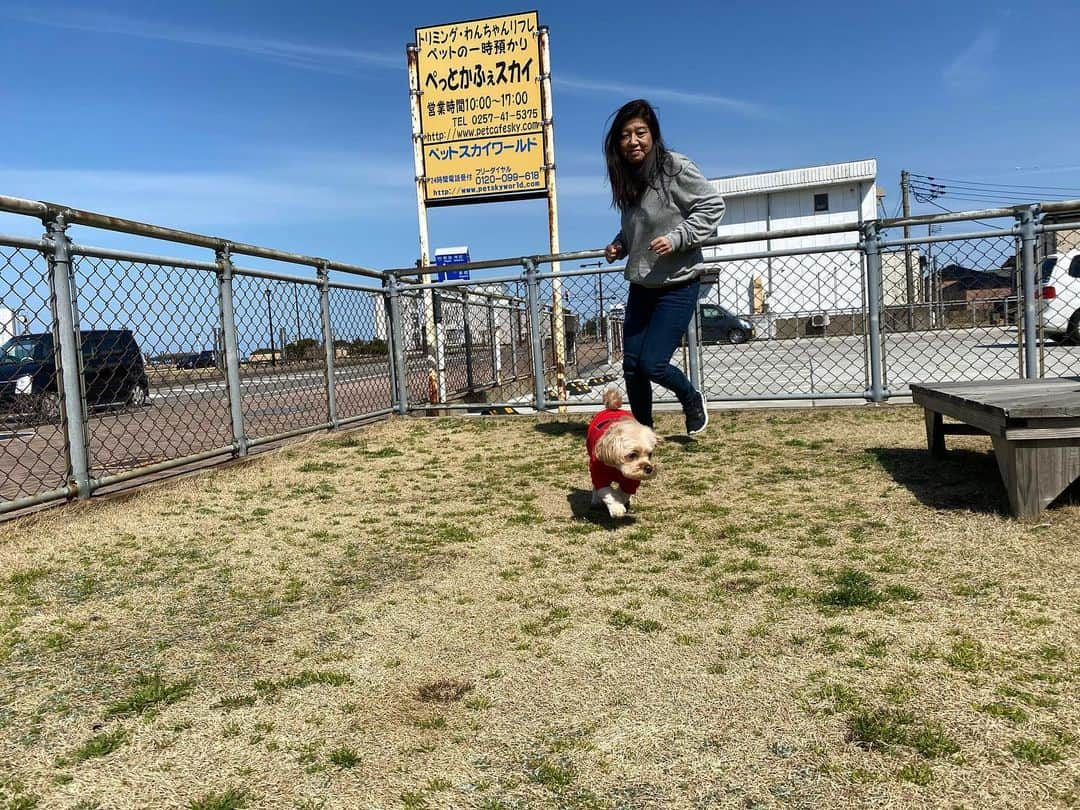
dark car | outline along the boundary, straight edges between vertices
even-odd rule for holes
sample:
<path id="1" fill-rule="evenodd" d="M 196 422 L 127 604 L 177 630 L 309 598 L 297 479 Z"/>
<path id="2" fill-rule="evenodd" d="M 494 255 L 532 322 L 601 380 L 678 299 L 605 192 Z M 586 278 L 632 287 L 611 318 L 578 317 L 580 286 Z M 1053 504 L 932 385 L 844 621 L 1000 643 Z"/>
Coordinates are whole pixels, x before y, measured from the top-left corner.
<path id="1" fill-rule="evenodd" d="M 734 314 L 722 306 L 711 304 L 701 304 L 700 309 L 700 342 L 705 343 L 721 343 L 740 344 L 745 343 L 754 336 L 754 327 L 749 321 Z"/>
<path id="2" fill-rule="evenodd" d="M 15 336 L 0 347 L 0 410 L 31 418 L 36 421 L 59 421 L 60 409 L 53 335 L 48 333 Z M 92 406 L 111 404 L 144 405 L 148 400 L 148 381 L 141 353 L 131 330 L 87 330 L 80 333 L 84 387 L 87 403 Z"/>
<path id="3" fill-rule="evenodd" d="M 181 369 L 188 369 L 211 368 L 216 367 L 215 354 L 214 350 L 205 350 L 197 353 L 186 354 L 179 357 L 176 362 L 176 368 Z"/>

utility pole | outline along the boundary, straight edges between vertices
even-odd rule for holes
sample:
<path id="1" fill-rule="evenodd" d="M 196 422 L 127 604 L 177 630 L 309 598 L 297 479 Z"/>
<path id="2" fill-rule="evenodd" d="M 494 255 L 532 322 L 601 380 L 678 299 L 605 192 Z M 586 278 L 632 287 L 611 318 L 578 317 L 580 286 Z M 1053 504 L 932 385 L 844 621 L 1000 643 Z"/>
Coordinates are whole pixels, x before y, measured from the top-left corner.
<path id="1" fill-rule="evenodd" d="M 905 256 L 906 282 L 906 290 L 908 306 L 908 331 L 914 331 L 914 300 L 915 290 L 911 251 L 910 245 L 905 244 L 904 248 Z M 910 173 L 906 170 L 902 170 L 900 179 L 902 202 L 902 215 L 906 220 L 910 215 Z M 910 227 L 906 223 L 903 227 L 903 235 L 905 240 L 910 238 Z"/>

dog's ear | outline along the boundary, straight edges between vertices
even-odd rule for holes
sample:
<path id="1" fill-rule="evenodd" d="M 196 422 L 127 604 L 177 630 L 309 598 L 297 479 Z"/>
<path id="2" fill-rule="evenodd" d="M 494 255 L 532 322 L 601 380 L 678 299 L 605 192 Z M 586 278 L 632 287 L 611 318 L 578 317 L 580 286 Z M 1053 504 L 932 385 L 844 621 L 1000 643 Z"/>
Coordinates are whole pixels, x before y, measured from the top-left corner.
<path id="1" fill-rule="evenodd" d="M 624 419 L 610 425 L 607 429 L 599 438 L 595 446 L 595 456 L 602 463 L 610 467 L 619 467 L 622 462 L 622 457 L 625 452 Z"/>

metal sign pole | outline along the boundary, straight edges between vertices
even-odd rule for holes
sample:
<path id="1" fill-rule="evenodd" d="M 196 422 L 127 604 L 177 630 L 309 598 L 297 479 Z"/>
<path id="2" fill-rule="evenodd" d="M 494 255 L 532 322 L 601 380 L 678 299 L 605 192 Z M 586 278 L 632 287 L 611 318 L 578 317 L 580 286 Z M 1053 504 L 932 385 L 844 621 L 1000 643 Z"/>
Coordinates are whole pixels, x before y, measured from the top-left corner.
<path id="1" fill-rule="evenodd" d="M 543 25 L 539 29 L 539 42 L 541 65 L 541 92 L 543 108 L 543 124 L 545 159 L 545 168 L 547 175 L 547 193 L 550 254 L 560 253 L 559 245 L 555 155 L 554 145 L 549 42 L 549 29 Z M 561 412 L 565 411 L 566 389 L 565 327 L 562 300 L 562 282 L 556 276 L 552 281 L 553 330 L 552 337 L 556 370 L 556 390 Z M 552 273 L 557 275 L 561 271 L 560 262 L 552 262 Z"/>
<path id="2" fill-rule="evenodd" d="M 407 55 L 409 77 L 412 135 L 418 223 L 420 259 L 418 264 L 424 284 L 431 284 L 432 278 L 427 269 L 430 265 L 429 241 L 425 194 L 426 182 L 423 159 L 423 138 L 421 129 L 420 86 L 418 62 L 418 50 L 416 44 L 408 44 Z M 437 371 L 436 398 L 439 402 L 445 402 L 445 367 L 442 357 L 442 347 L 437 331 L 432 288 L 426 287 L 423 292 L 425 323 L 425 346 L 428 352 L 428 364 L 431 369 Z"/>

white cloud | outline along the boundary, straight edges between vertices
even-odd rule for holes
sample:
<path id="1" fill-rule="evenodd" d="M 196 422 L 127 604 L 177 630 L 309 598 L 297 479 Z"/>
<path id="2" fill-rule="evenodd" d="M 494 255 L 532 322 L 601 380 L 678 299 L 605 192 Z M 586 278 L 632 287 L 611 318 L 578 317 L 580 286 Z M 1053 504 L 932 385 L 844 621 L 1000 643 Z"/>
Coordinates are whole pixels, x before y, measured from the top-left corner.
<path id="1" fill-rule="evenodd" d="M 987 87 L 994 71 L 994 61 L 999 41 L 999 32 L 995 29 L 984 29 L 967 48 L 962 51 L 944 68 L 943 79 L 946 87 L 955 92 L 969 92 L 981 90 Z"/>
<path id="2" fill-rule="evenodd" d="M 679 104 L 717 106 L 748 117 L 766 117 L 771 114 L 767 108 L 762 105 L 730 97 L 691 92 L 671 88 L 653 87 L 622 83 L 588 80 L 565 76 L 554 76 L 552 80 L 557 87 L 572 91 L 613 93 L 627 98 L 643 97 L 655 101 L 666 101 Z"/>
<path id="3" fill-rule="evenodd" d="M 323 44 L 310 44 L 272 38 L 245 36 L 201 30 L 118 15 L 85 12 L 69 8 L 49 16 L 31 11 L 9 12 L 9 16 L 22 22 L 96 33 L 113 34 L 232 51 L 301 69 L 340 75 L 352 75 L 362 68 L 405 69 L 405 54 L 397 55 L 368 50 L 334 47 Z"/>

